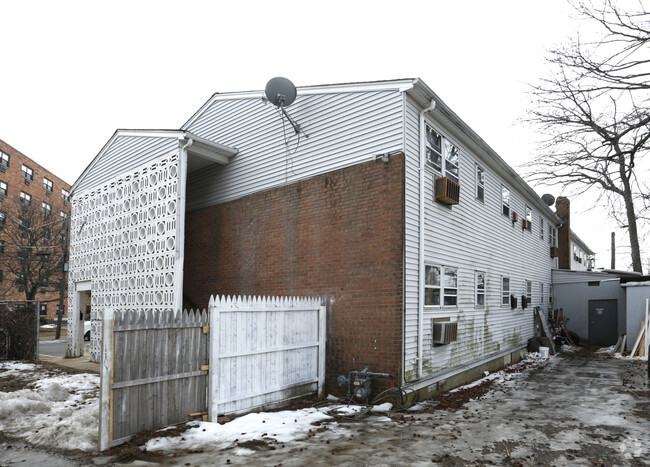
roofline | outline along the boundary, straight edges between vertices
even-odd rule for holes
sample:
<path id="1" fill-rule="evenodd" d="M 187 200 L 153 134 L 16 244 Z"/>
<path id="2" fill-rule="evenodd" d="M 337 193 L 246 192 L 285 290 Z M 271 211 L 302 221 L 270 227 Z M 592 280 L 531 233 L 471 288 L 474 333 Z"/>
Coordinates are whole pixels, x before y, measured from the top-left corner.
<path id="1" fill-rule="evenodd" d="M 231 157 L 237 154 L 238 150 L 230 147 L 213 142 L 189 132 L 182 130 L 122 129 L 118 129 L 113 134 L 70 188 L 71 195 L 73 195 L 79 183 L 96 164 L 97 162 L 118 137 L 137 137 L 160 138 L 169 138 L 181 140 L 187 140 L 191 138 L 193 141 L 210 150 L 227 157 Z"/>
<path id="2" fill-rule="evenodd" d="M 414 80 L 413 88 L 405 92 L 415 99 L 417 103 L 423 107 L 427 107 L 430 103 L 432 99 L 436 101 L 436 106 L 434 112 L 441 112 L 449 121 L 455 125 L 476 145 L 484 151 L 486 156 L 510 177 L 509 184 L 515 184 L 524 192 L 528 194 L 529 200 L 548 216 L 555 221 L 556 225 L 561 225 L 562 221 L 552 209 L 548 206 L 528 183 L 509 165 L 501 158 L 497 152 L 493 149 L 438 96 L 425 82 L 419 78 Z"/>
<path id="3" fill-rule="evenodd" d="M 585 242 L 581 240 L 573 230 L 570 230 L 570 239 L 576 243 L 589 255 L 594 255 L 595 253 L 587 246 Z"/>
<path id="4" fill-rule="evenodd" d="M 412 88 L 417 81 L 416 77 L 404 79 L 335 84 L 313 85 L 296 87 L 298 96 L 320 95 L 340 93 L 383 91 L 392 91 L 403 92 Z M 213 94 L 187 121 L 187 122 L 180 127 L 184 130 L 208 107 L 216 101 L 221 101 L 241 99 L 261 99 L 265 97 L 265 92 L 261 90 L 252 91 L 219 93 Z"/>

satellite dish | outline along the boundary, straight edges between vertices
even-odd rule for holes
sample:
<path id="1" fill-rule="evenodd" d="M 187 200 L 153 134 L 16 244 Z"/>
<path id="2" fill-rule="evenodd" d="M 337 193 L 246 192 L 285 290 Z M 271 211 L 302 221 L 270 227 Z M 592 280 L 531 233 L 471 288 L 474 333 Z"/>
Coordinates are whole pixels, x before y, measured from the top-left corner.
<path id="1" fill-rule="evenodd" d="M 291 81 L 283 77 L 275 77 L 268 81 L 265 90 L 265 95 L 268 100 L 269 101 L 276 106 L 281 108 L 290 106 L 295 100 L 297 93 L 296 88 Z"/>
<path id="2" fill-rule="evenodd" d="M 549 194 L 543 194 L 541 198 L 548 206 L 552 206 L 555 203 L 555 199 L 553 195 Z"/>

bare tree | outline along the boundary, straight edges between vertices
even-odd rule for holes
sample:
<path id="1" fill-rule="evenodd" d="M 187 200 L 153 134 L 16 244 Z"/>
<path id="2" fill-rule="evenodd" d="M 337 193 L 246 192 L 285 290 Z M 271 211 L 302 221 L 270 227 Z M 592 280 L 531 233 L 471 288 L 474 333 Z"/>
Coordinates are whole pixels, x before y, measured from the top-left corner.
<path id="1" fill-rule="evenodd" d="M 49 210 L 23 205 L 4 212 L 0 218 L 0 225 L 4 242 L 2 255 L 0 254 L 1 268 L 4 272 L 4 277 L 2 281 L 2 291 L 6 295 L 17 290 L 24 294 L 26 300 L 34 300 L 38 292 L 50 292 L 59 291 L 63 277 L 63 264 L 65 260 L 65 251 L 68 219 L 54 217 Z"/>
<path id="2" fill-rule="evenodd" d="M 619 226 L 628 231 L 631 250 L 632 268 L 642 273 L 642 262 L 639 244 L 640 228 L 647 222 L 650 203 L 650 191 L 647 178 L 636 176 L 639 170 L 645 169 L 650 149 L 650 14 L 640 1 L 634 2 L 624 11 L 610 0 L 599 0 L 600 4 L 588 3 L 573 4 L 596 40 L 582 41 L 579 36 L 565 45 L 550 51 L 547 60 L 553 76 L 541 80 L 533 89 L 534 101 L 527 120 L 536 125 L 546 137 L 541 153 L 529 166 L 528 180 L 549 185 L 561 185 L 579 195 L 587 191 L 597 190 L 599 201 L 606 205 Z"/>

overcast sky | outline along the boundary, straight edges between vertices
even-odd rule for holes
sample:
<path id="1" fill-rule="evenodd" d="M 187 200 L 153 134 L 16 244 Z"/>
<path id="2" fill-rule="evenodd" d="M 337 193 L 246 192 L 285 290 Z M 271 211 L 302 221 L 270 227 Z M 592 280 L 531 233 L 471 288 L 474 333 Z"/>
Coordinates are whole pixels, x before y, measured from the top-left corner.
<path id="1" fill-rule="evenodd" d="M 263 89 L 270 77 L 286 76 L 298 86 L 334 83 L 420 77 L 506 161 L 515 168 L 534 154 L 536 137 L 532 130 L 517 122 L 528 104 L 527 85 L 547 72 L 542 61 L 546 50 L 577 32 L 577 25 L 566 0 L 526 1 L 377 1 L 211 1 L 0 1 L 0 67 L 0 138 L 72 184 L 117 128 L 178 129 L 213 93 Z M 602 212 L 584 212 L 592 201 L 572 200 L 572 229 L 597 252 L 597 267 L 609 267 L 610 224 L 605 222 Z M 621 255 L 616 267 L 625 269 L 630 261 Z"/>

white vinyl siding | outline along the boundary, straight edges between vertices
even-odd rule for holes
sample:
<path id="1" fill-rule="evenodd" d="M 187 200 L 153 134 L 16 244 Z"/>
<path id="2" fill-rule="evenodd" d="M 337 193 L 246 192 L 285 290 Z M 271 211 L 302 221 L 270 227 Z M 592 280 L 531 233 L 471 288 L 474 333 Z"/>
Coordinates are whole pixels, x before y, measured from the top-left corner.
<path id="1" fill-rule="evenodd" d="M 270 104 L 264 104 L 260 98 L 215 100 L 184 128 L 198 136 L 239 150 L 238 154 L 226 166 L 210 166 L 200 171 L 189 174 L 187 201 L 188 210 L 221 203 L 275 187 L 372 160 L 376 155 L 397 150 L 403 151 L 403 117 L 402 94 L 396 91 L 373 91 L 317 95 L 299 95 L 287 111 L 309 136 L 295 134 L 291 126 L 284 125 L 276 107 Z M 290 143 L 285 148 L 285 139 Z"/>
<path id="2" fill-rule="evenodd" d="M 423 333 L 422 376 L 417 376 L 418 326 L 418 254 L 419 112 L 422 108 L 407 96 L 406 155 L 405 270 L 405 305 L 404 376 L 406 381 L 426 380 L 427 376 L 464 365 L 498 352 L 523 346 L 533 334 L 533 321 L 529 313 L 510 309 L 509 294 L 522 295 L 524 281 L 529 279 L 550 283 L 552 263 L 547 243 L 508 222 L 502 222 L 502 186 L 508 188 L 508 215 L 513 211 L 525 213 L 525 205 L 536 207 L 549 225 L 553 222 L 551 212 L 529 200 L 530 195 L 521 193 L 511 174 L 504 174 L 485 153 L 479 156 L 481 149 L 456 130 L 447 119 L 438 119 L 437 109 L 426 115 L 427 123 L 458 145 L 461 156 L 459 162 L 460 203 L 451 209 L 434 201 L 433 192 L 434 170 L 425 170 L 425 219 L 423 236 L 425 240 L 424 259 L 426 265 L 453 264 L 457 271 L 457 304 L 455 308 L 424 306 Z M 458 340 L 446 346 L 431 346 L 431 318 L 449 318 L 458 322 Z M 476 271 L 485 272 L 485 306 L 477 306 Z M 484 191 L 484 203 L 476 202 L 477 165 L 483 169 Z M 510 283 L 506 305 L 502 306 L 501 276 L 507 276 Z"/>
<path id="3" fill-rule="evenodd" d="M 174 151 L 178 151 L 179 140 L 175 137 L 139 136 L 128 136 L 116 134 L 106 145 L 100 154 L 91 164 L 74 186 L 75 195 L 94 189 L 115 178 L 130 171 L 135 167 L 144 165 Z"/>

